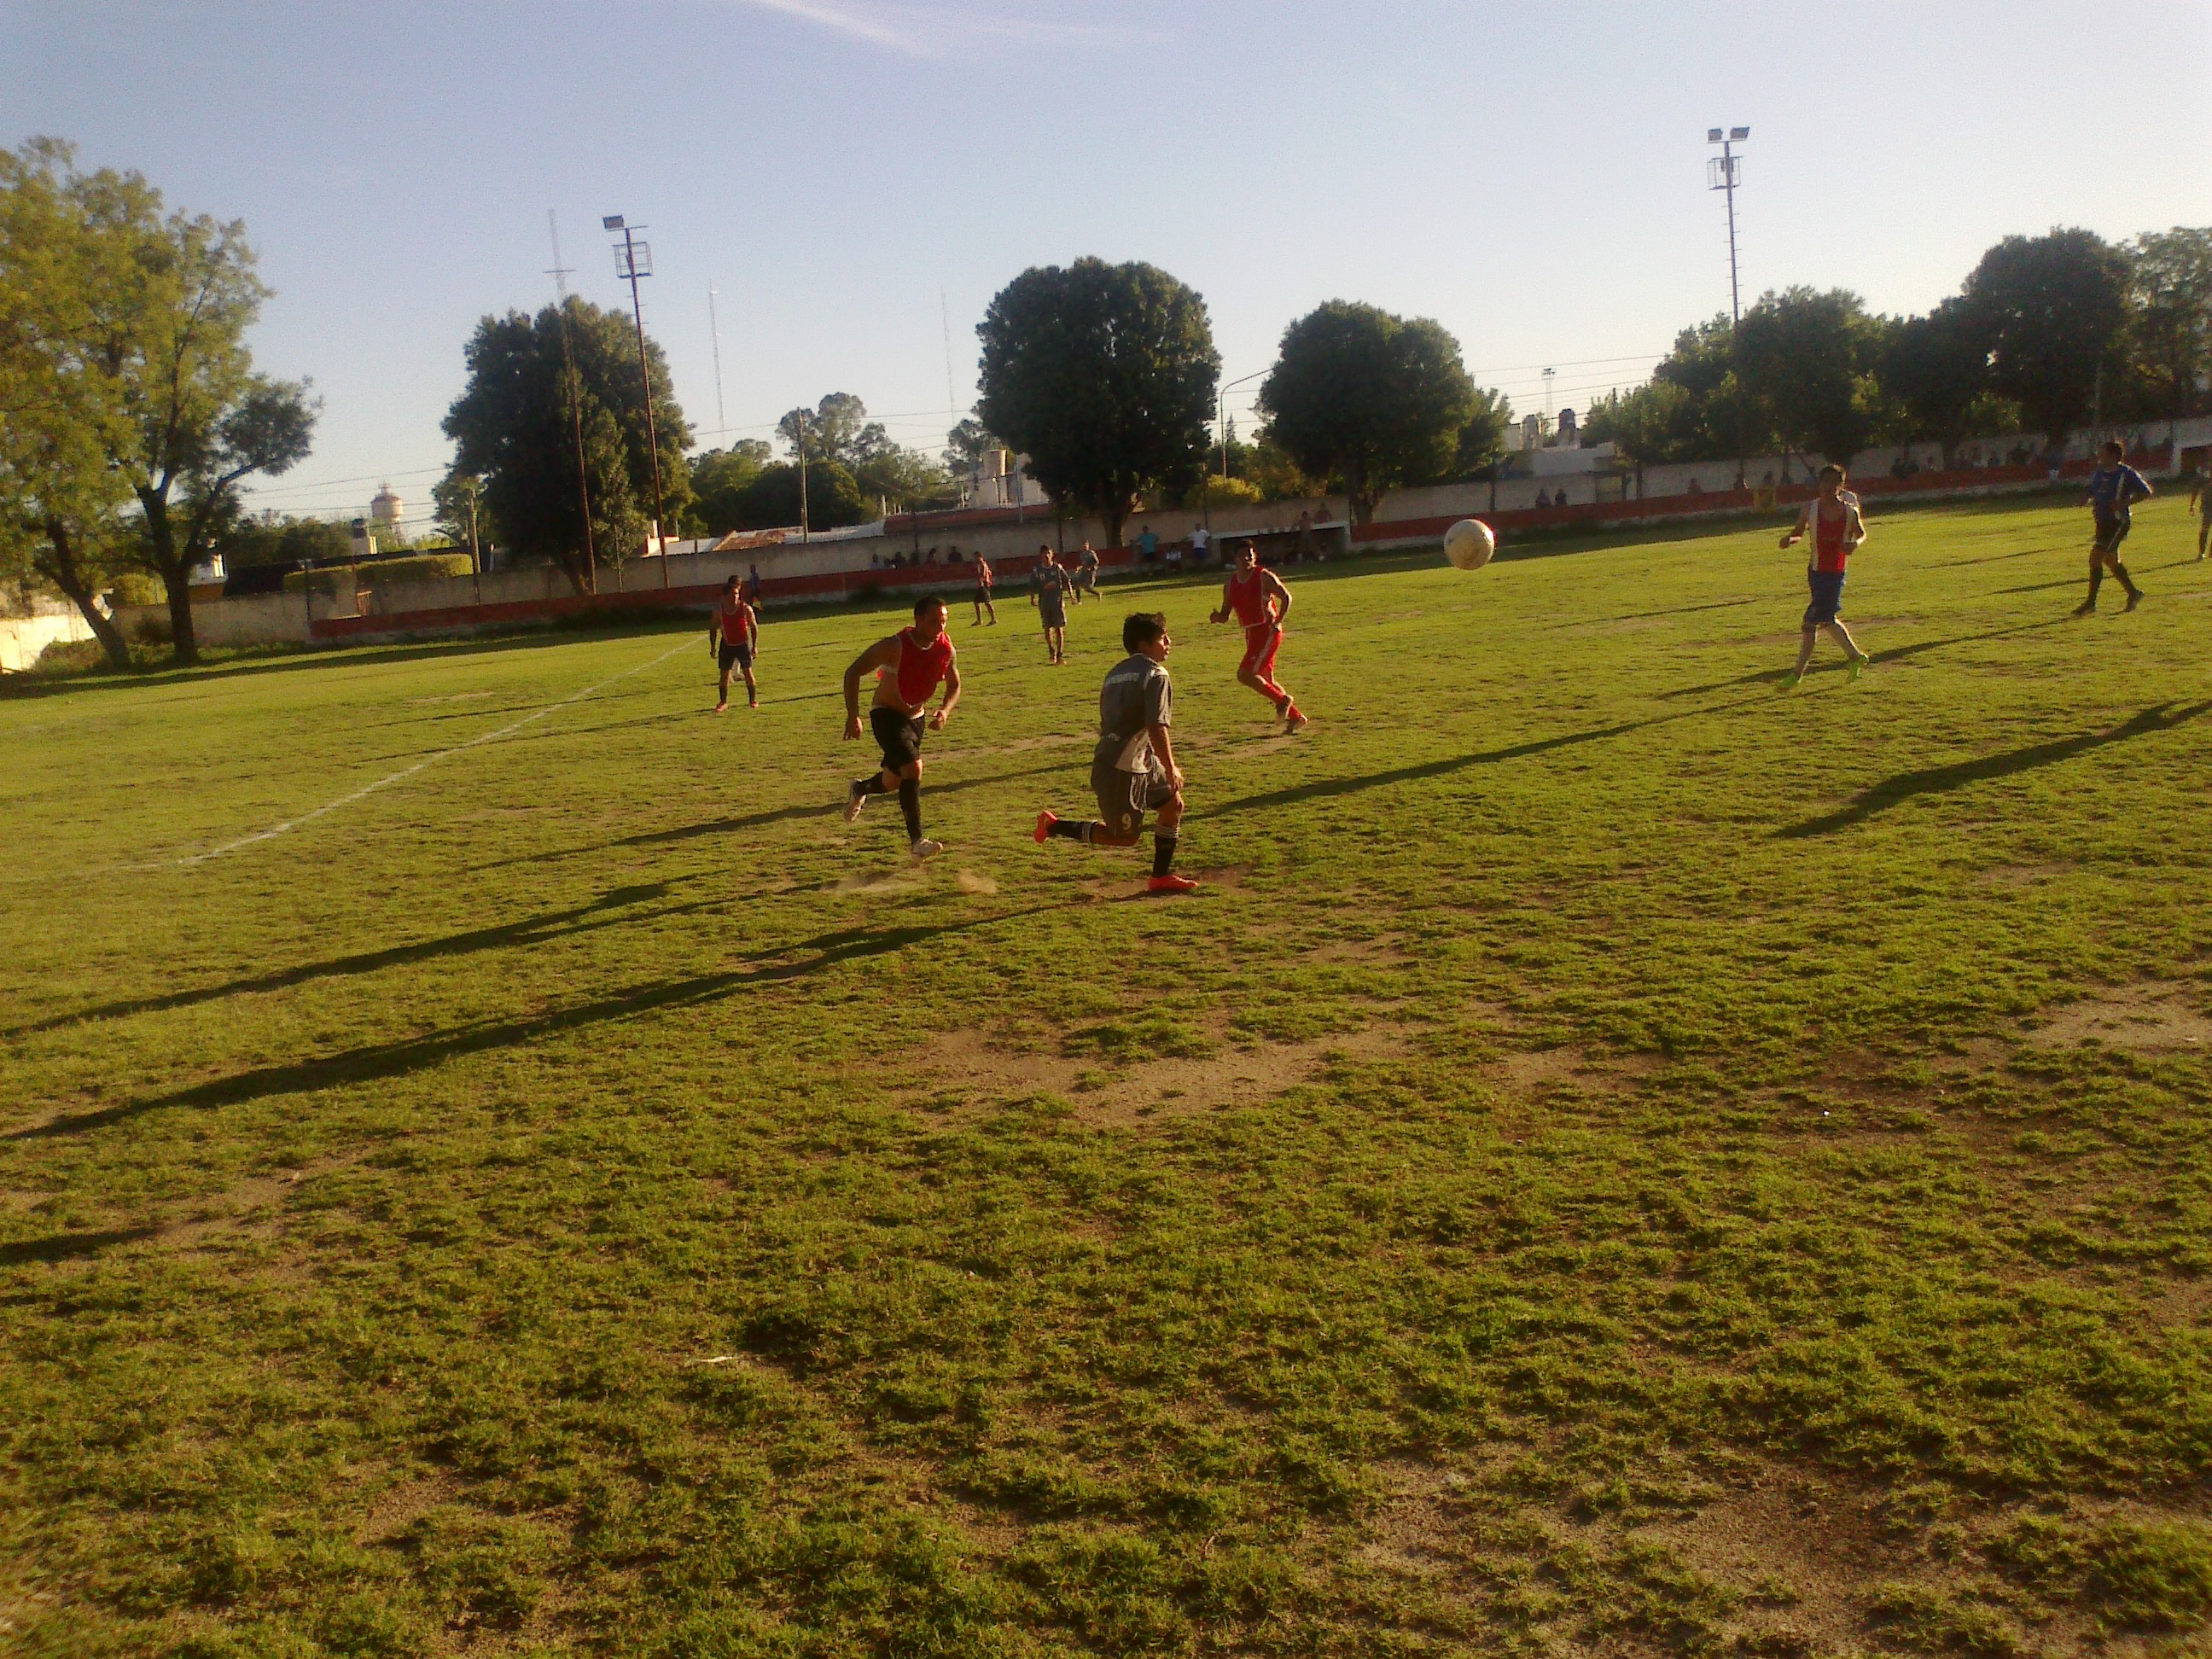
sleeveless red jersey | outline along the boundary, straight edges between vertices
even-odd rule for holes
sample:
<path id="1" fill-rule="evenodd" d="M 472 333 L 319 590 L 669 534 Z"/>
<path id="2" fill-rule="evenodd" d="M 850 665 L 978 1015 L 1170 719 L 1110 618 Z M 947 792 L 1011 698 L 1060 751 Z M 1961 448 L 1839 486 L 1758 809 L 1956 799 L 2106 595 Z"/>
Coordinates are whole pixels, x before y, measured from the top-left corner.
<path id="1" fill-rule="evenodd" d="M 1228 580 L 1227 590 L 1230 604 L 1238 620 L 1247 627 L 1266 625 L 1273 623 L 1274 619 L 1261 570 L 1256 566 L 1249 574 L 1243 573 L 1232 575 Z"/>
<path id="2" fill-rule="evenodd" d="M 1828 503 L 1816 500 L 1811 510 L 1814 522 L 1814 568 L 1829 574 L 1845 570 L 1850 549 L 1847 539 L 1850 520 L 1850 507 L 1838 500 L 1832 520 L 1824 517 L 1820 509 Z"/>
<path id="3" fill-rule="evenodd" d="M 927 643 L 919 641 L 910 626 L 898 634 L 899 654 L 895 671 L 895 686 L 900 700 L 910 709 L 918 710 L 941 684 L 952 662 L 955 650 L 949 637 L 941 632 Z"/>
<path id="4" fill-rule="evenodd" d="M 719 610 L 718 626 L 721 637 L 726 642 L 751 645 L 756 626 L 751 609 L 741 601 L 734 605 L 725 602 Z"/>

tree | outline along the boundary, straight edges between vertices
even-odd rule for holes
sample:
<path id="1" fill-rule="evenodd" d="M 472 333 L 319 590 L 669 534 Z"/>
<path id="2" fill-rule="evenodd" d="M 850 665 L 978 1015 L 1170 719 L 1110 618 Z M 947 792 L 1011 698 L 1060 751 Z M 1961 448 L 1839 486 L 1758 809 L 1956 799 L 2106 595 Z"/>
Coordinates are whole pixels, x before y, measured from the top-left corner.
<path id="1" fill-rule="evenodd" d="M 2212 228 L 2176 228 L 2169 231 L 2141 234 L 2124 248 L 2130 276 L 2130 354 L 2146 415 L 2183 417 L 2206 407 L 2208 384 L 2212 384 Z"/>
<path id="2" fill-rule="evenodd" d="M 222 535 L 216 547 L 231 572 L 262 566 L 295 567 L 301 562 L 341 561 L 351 556 L 352 539 L 346 526 L 335 521 L 270 514 L 238 519 Z"/>
<path id="3" fill-rule="evenodd" d="M 2011 235 L 1988 250 L 1966 282 L 1966 294 L 1988 335 L 1992 387 L 2020 403 L 2030 429 L 2042 432 L 2053 453 L 2091 412 L 2101 368 L 2115 367 L 2127 314 L 2128 263 L 2120 252 L 2087 229 L 2064 228 L 2035 238 Z"/>
<path id="4" fill-rule="evenodd" d="M 0 151 L 0 550 L 9 580 L 20 588 L 34 578 L 57 588 L 76 605 L 115 667 L 130 666 L 129 647 L 99 602 L 100 592 L 120 566 L 119 550 L 128 532 L 118 516 L 131 491 L 108 463 L 111 452 L 125 437 L 118 397 L 95 346 L 100 331 L 97 324 L 125 269 L 116 248 L 95 234 L 98 222 L 117 208 L 143 210 L 143 184 L 107 172 L 86 179 L 73 170 L 73 151 L 54 140 L 33 140 L 15 153 Z"/>
<path id="5" fill-rule="evenodd" d="M 1029 459 L 1029 471 L 1057 500 L 1097 514 L 1115 545 L 1135 501 L 1149 489 L 1180 492 L 1195 484 L 1204 465 L 1219 367 L 1203 301 L 1194 291 L 1154 265 L 1085 258 L 1066 267 L 1031 268 L 997 294 L 977 330 L 982 346 L 979 419 Z"/>
<path id="6" fill-rule="evenodd" d="M 1961 296 L 1951 296 L 1927 314 L 1901 319 L 1890 329 L 1883 348 L 1880 376 L 1885 390 L 1904 405 L 1911 435 L 1939 443 L 1946 469 L 1954 465 L 1956 447 L 1984 422 L 1990 399 L 1988 333 L 1969 301 Z"/>
<path id="7" fill-rule="evenodd" d="M 779 421 L 777 429 L 795 460 L 803 453 L 810 466 L 818 461 L 836 461 L 849 470 L 893 446 L 883 425 L 867 421 L 865 403 L 853 393 L 834 392 L 824 396 L 814 410 L 799 409 L 789 411 Z"/>
<path id="8" fill-rule="evenodd" d="M 799 470 L 795 464 L 777 463 L 763 469 L 738 496 L 729 526 L 732 529 L 763 529 L 790 526 L 802 523 Z M 821 531 L 868 522 L 874 515 L 852 473 L 840 463 L 827 459 L 808 465 L 805 478 L 805 524 Z"/>
<path id="9" fill-rule="evenodd" d="M 1365 304 L 1333 300 L 1288 325 L 1276 365 L 1261 385 L 1256 403 L 1267 419 L 1267 435 L 1309 474 L 1341 480 L 1357 522 L 1369 522 L 1382 495 L 1393 486 L 1437 478 L 1452 467 L 1461 432 L 1475 413 L 1474 388 L 1462 365 L 1457 342 L 1431 319 L 1404 319 Z"/>
<path id="10" fill-rule="evenodd" d="M 176 660 L 198 660 L 189 578 L 241 511 L 236 485 L 254 472 L 283 473 L 307 453 L 315 413 L 305 386 L 256 374 L 243 337 L 270 292 L 253 272 L 255 258 L 240 222 L 161 211 L 161 197 L 137 173 L 77 173 L 69 146 L 37 140 L 12 159 L 7 177 L 10 195 L 23 192 L 53 241 L 46 254 L 19 268 L 37 272 L 28 310 L 50 386 L 66 386 L 68 394 L 47 401 L 49 467 L 97 443 L 112 481 L 126 489 L 138 508 L 134 532 L 114 542 L 115 553 L 157 574 L 166 588 Z M 76 548 L 65 551 L 52 531 L 70 526 L 58 519 L 48 528 L 56 577 L 84 586 Z M 69 497 L 50 471 L 51 504 Z M 90 511 L 90 497 L 76 495 L 72 512 Z M 65 297 L 52 291 L 57 283 L 74 288 Z"/>
<path id="11" fill-rule="evenodd" d="M 978 465 L 988 452 L 1009 447 L 971 414 L 948 431 L 941 461 L 948 472 L 955 474 L 969 471 Z"/>
<path id="12" fill-rule="evenodd" d="M 579 593 L 595 587 L 594 558 L 622 558 L 646 536 L 653 514 L 653 471 L 635 335 L 629 319 L 571 295 L 563 307 L 483 318 L 465 350 L 468 382 L 446 416 L 442 429 L 456 441 L 455 469 L 483 479 L 483 502 L 500 544 L 558 562 Z M 671 393 L 666 362 L 657 343 L 648 340 L 664 510 L 672 527 L 692 499 L 684 452 L 691 442 L 688 422 Z M 590 505 L 588 526 L 580 487 L 577 449 L 580 427 L 583 481 Z"/>
<path id="13" fill-rule="evenodd" d="M 469 549 L 479 574 L 483 569 L 483 550 L 489 543 L 488 523 L 483 501 L 484 480 L 479 476 L 456 469 L 450 471 L 433 487 L 432 498 L 436 513 L 435 527 L 454 544 Z"/>
<path id="14" fill-rule="evenodd" d="M 1459 434 L 1452 471 L 1462 479 L 1489 476 L 1503 461 L 1508 453 L 1507 440 L 1514 422 L 1514 413 L 1508 397 L 1495 388 L 1477 388 L 1474 392 L 1470 416 Z"/>
<path id="15" fill-rule="evenodd" d="M 706 534 L 719 536 L 742 526 L 740 505 L 745 493 L 771 459 L 770 445 L 764 440 L 740 440 L 726 449 L 709 450 L 690 459 L 689 482 L 696 497 L 690 520 Z"/>
<path id="16" fill-rule="evenodd" d="M 1779 434 L 1785 447 L 1844 465 L 1872 441 L 1884 419 L 1882 392 L 1875 374 L 1882 343 L 1881 327 L 1855 293 L 1796 286 L 1778 294 L 1769 291 L 1744 314 L 1736 337 L 1738 373 L 1759 410 L 1759 425 Z"/>

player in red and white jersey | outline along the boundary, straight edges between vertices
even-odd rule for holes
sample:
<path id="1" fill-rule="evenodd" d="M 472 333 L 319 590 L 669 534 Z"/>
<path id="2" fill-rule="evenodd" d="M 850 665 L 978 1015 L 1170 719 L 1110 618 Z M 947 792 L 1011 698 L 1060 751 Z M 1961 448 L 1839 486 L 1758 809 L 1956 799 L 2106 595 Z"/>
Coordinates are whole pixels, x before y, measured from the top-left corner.
<path id="1" fill-rule="evenodd" d="M 913 854 L 919 860 L 941 853 L 944 844 L 923 836 L 920 807 L 921 748 L 926 729 L 942 729 L 959 699 L 961 685 L 955 648 L 945 633 L 946 607 L 940 599 L 925 596 L 915 602 L 913 625 L 876 642 L 854 660 L 842 677 L 847 714 L 845 740 L 859 740 L 862 729 L 858 696 L 862 676 L 873 672 L 878 678 L 868 721 L 883 754 L 880 771 L 852 781 L 843 806 L 847 823 L 856 821 L 869 794 L 897 793 Z M 925 714 L 926 704 L 941 684 L 945 690 L 938 708 Z"/>
<path id="2" fill-rule="evenodd" d="M 1246 649 L 1237 675 L 1238 681 L 1267 697 L 1291 734 L 1302 731 L 1310 722 L 1297 708 L 1291 695 L 1274 680 L 1273 672 L 1292 599 L 1288 588 L 1273 573 L 1258 565 L 1255 546 L 1247 542 L 1224 586 L 1222 605 L 1209 618 L 1217 625 L 1234 616 L 1245 629 Z"/>
<path id="3" fill-rule="evenodd" d="M 719 700 L 713 711 L 718 714 L 727 709 L 732 667 L 739 670 L 747 690 L 749 708 L 758 708 L 758 699 L 753 669 L 757 635 L 757 614 L 740 578 L 732 574 L 726 580 L 714 616 L 708 625 L 710 652 L 719 662 Z"/>
<path id="4" fill-rule="evenodd" d="M 1796 666 L 1786 684 L 1792 689 L 1801 684 L 1814 651 L 1819 630 L 1826 629 L 1848 653 L 1850 678 L 1856 680 L 1870 659 L 1859 648 L 1841 618 L 1840 611 L 1848 559 L 1867 536 L 1856 495 L 1845 488 L 1845 469 L 1832 463 L 1820 470 L 1819 495 L 1803 508 L 1796 526 L 1781 538 L 1780 546 L 1786 550 L 1802 538 L 1810 542 L 1808 575 L 1810 601 L 1802 618 L 1801 646 Z"/>

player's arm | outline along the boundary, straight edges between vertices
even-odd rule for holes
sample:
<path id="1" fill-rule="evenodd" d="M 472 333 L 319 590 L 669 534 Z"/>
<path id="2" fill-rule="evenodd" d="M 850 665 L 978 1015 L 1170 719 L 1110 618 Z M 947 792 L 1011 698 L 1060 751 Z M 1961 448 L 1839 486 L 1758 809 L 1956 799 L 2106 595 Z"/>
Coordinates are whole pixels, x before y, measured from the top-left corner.
<path id="1" fill-rule="evenodd" d="M 719 610 L 710 617 L 708 630 L 710 656 L 718 655 L 720 641 L 720 614 Z"/>
<path id="2" fill-rule="evenodd" d="M 882 639 L 858 656 L 844 672 L 843 687 L 847 714 L 845 738 L 857 741 L 862 731 L 859 704 L 860 686 L 864 675 L 889 666 L 896 660 L 898 642 L 896 635 Z"/>
<path id="3" fill-rule="evenodd" d="M 1867 539 L 1868 532 L 1859 507 L 1855 503 L 1850 507 L 1846 531 L 1850 546 L 1855 549 Z"/>
<path id="4" fill-rule="evenodd" d="M 946 666 L 942 701 L 929 720 L 933 729 L 942 730 L 958 701 L 961 692 L 961 683 L 956 651 Z"/>
<path id="5" fill-rule="evenodd" d="M 1220 607 L 1210 614 L 1210 622 L 1218 624 L 1226 622 L 1231 613 L 1231 605 L 1230 580 L 1224 580 Z"/>
<path id="6" fill-rule="evenodd" d="M 2154 492 L 2149 482 L 2130 466 L 2127 471 L 2124 482 L 2128 495 L 2127 498 L 2130 502 L 2150 498 Z"/>
<path id="7" fill-rule="evenodd" d="M 1292 602 L 1292 597 L 1289 589 L 1273 572 L 1262 568 L 1263 589 L 1279 601 L 1275 613 L 1275 626 L 1279 629 L 1285 626 Z"/>
<path id="8" fill-rule="evenodd" d="M 1786 550 L 1791 547 L 1807 533 L 1808 516 L 1814 509 L 1808 507 L 1802 511 L 1792 528 L 1784 533 L 1778 544 L 1781 549 Z"/>

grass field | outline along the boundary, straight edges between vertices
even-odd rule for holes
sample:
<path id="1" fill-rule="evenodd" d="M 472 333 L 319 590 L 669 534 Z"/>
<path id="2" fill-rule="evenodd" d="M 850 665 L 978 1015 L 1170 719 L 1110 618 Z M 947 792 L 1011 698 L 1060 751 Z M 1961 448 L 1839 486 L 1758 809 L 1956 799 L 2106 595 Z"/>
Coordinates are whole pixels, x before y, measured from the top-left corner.
<path id="1" fill-rule="evenodd" d="M 1505 561 L 1470 577 L 1425 560 L 1304 574 L 1281 672 L 1316 722 L 1296 741 L 1272 736 L 1200 584 L 1122 589 L 1072 613 L 1070 668 L 1051 670 L 1018 603 L 995 631 L 955 622 L 968 696 L 929 750 L 925 811 L 951 851 L 916 871 L 887 799 L 848 830 L 831 804 L 868 755 L 839 742 L 838 672 L 889 614 L 770 621 L 760 713 L 714 716 L 703 636 L 652 632 L 285 659 L 0 700 L 5 1042 L 0 1044 L 0 1650 L 37 1656 L 1496 1654 L 2200 1653 L 2212 1613 L 2212 607 L 2179 504 L 2159 501 L 2128 547 L 2148 605 L 2076 623 L 2087 521 L 2051 507 L 1922 511 L 1875 520 L 1845 611 L 1877 664 L 1850 685 L 1832 646 L 1801 690 L 1784 690 L 1804 584 L 1768 529 Z M 1097 685 L 1133 599 L 1170 614 L 1195 897 L 1140 900 L 1142 858 L 1029 841 L 1036 808 L 1082 809 Z"/>

